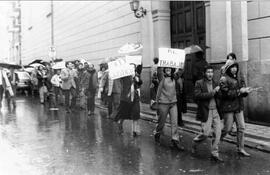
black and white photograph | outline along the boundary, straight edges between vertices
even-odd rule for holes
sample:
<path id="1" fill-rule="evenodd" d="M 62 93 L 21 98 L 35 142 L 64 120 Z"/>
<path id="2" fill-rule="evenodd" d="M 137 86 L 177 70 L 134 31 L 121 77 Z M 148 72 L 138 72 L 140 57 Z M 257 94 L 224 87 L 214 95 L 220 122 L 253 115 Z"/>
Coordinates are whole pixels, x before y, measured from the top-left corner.
<path id="1" fill-rule="evenodd" d="M 270 175 L 270 0 L 210 0 L 206 1 L 132 0 L 83 0 L 43 0 L 38 1 L 16 0 L 0 1 L 0 175 Z"/>

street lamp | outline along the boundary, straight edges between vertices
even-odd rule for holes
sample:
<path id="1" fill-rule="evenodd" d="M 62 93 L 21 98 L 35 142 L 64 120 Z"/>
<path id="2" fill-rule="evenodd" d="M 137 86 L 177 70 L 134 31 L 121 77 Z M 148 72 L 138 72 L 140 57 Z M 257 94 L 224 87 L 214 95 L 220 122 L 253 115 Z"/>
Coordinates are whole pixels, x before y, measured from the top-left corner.
<path id="1" fill-rule="evenodd" d="M 146 9 L 142 8 L 144 7 L 139 7 L 140 5 L 140 1 L 138 0 L 130 0 L 130 7 L 132 11 L 133 11 L 136 18 L 140 18 L 145 16 L 147 12 Z"/>

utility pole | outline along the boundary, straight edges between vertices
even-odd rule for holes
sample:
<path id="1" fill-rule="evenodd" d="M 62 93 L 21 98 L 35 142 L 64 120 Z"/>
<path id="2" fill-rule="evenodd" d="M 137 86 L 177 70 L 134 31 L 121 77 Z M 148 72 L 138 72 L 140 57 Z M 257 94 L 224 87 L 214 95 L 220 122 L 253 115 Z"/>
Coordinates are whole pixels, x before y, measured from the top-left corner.
<path id="1" fill-rule="evenodd" d="M 56 50 L 54 44 L 54 7 L 53 0 L 51 0 L 51 11 L 50 15 L 51 19 L 51 45 L 49 51 L 49 56 L 52 60 L 53 61 L 54 61 L 56 54 Z"/>
<path id="2" fill-rule="evenodd" d="M 22 30 L 21 23 L 21 5 L 20 0 L 18 0 L 19 14 L 18 19 L 19 29 L 18 38 L 19 46 L 18 50 L 19 54 L 18 53 L 19 57 L 19 65 L 22 65 L 21 50 L 23 49 L 21 48 L 22 46 L 21 42 L 22 38 L 22 32 L 21 28 Z"/>

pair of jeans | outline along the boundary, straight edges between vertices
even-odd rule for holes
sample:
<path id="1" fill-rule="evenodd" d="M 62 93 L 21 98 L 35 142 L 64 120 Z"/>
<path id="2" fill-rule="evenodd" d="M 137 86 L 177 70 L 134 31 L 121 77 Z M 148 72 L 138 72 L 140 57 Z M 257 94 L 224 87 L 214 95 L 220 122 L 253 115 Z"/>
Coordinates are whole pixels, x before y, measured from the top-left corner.
<path id="1" fill-rule="evenodd" d="M 117 113 L 117 109 L 119 108 L 120 102 L 120 96 L 122 96 L 118 93 L 112 93 L 111 96 L 108 96 L 108 109 L 109 117 L 111 118 L 115 118 L 115 117 Z"/>
<path id="2" fill-rule="evenodd" d="M 45 99 L 46 99 L 47 95 L 46 95 L 48 91 L 47 87 L 44 85 L 40 87 L 39 90 L 40 102 L 43 103 L 44 103 Z"/>
<path id="3" fill-rule="evenodd" d="M 159 104 L 158 107 L 159 114 L 158 119 L 158 123 L 155 130 L 155 134 L 160 134 L 163 132 L 163 128 L 164 128 L 168 113 L 170 115 L 171 133 L 171 139 L 174 140 L 179 141 L 178 124 L 178 119 L 177 104 L 175 103 L 170 103 L 168 104 Z"/>
<path id="4" fill-rule="evenodd" d="M 208 138 L 208 136 L 213 135 L 211 149 L 211 153 L 213 156 L 217 156 L 219 155 L 218 150 L 221 134 L 221 124 L 220 117 L 217 110 L 215 109 L 211 110 L 209 110 L 208 118 L 206 122 L 202 122 L 201 125 L 202 129 L 202 133 L 197 136 L 193 139 L 194 143 L 196 144 L 200 143 Z"/>
<path id="5" fill-rule="evenodd" d="M 234 121 L 236 122 L 237 130 L 237 147 L 238 151 L 240 151 L 244 149 L 244 139 L 245 123 L 243 111 L 239 111 L 241 112 L 236 112 L 224 113 L 224 127 L 222 133 L 222 137 L 223 137 L 232 130 L 232 128 Z"/>

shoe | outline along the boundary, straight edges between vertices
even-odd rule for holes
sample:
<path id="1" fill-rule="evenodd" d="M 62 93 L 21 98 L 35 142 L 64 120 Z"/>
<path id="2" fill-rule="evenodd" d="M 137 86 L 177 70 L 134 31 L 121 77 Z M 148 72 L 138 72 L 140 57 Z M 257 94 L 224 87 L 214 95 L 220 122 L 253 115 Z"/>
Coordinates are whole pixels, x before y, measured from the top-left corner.
<path id="1" fill-rule="evenodd" d="M 244 150 L 240 150 L 242 151 L 238 151 L 238 155 L 241 156 L 246 157 L 250 157 L 251 155 Z"/>
<path id="2" fill-rule="evenodd" d="M 154 136 L 155 141 L 156 143 L 160 143 L 160 134 L 156 133 Z"/>
<path id="3" fill-rule="evenodd" d="M 223 163 L 225 161 L 223 159 L 218 156 L 216 156 L 212 155 L 211 158 L 211 160 L 216 162 Z"/>
<path id="4" fill-rule="evenodd" d="M 184 151 L 184 147 L 179 145 L 179 141 L 175 140 L 171 140 L 172 146 L 171 147 L 176 149 L 180 151 Z"/>
<path id="5" fill-rule="evenodd" d="M 118 123 L 118 127 L 120 135 L 121 134 L 123 133 L 123 126 L 119 121 Z"/>

